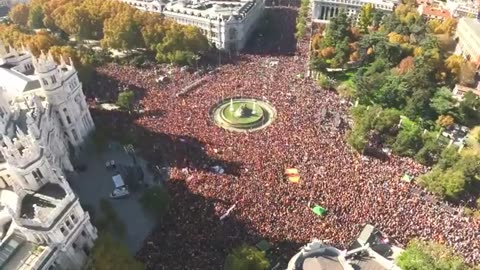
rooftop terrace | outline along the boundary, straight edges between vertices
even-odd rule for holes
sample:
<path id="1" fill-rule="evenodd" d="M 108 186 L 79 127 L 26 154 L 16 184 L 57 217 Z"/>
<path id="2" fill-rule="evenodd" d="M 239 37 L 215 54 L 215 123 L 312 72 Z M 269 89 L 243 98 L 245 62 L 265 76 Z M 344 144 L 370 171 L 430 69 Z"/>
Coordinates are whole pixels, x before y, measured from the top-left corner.
<path id="1" fill-rule="evenodd" d="M 24 197 L 22 201 L 20 217 L 26 219 L 38 219 L 41 221 L 47 220 L 50 216 L 51 212 L 57 207 L 59 201 L 66 197 L 66 192 L 59 184 L 48 183 L 40 188 L 36 193 L 28 194 Z"/>

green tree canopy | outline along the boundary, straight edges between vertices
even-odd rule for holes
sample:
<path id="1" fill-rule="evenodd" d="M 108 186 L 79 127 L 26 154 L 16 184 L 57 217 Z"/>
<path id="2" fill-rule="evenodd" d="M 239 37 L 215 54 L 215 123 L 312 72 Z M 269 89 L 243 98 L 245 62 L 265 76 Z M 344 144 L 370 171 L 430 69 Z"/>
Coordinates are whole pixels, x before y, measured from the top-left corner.
<path id="1" fill-rule="evenodd" d="M 464 96 L 464 99 L 460 102 L 458 110 L 459 112 L 459 116 L 463 124 L 470 126 L 474 126 L 479 124 L 480 122 L 480 100 L 476 95 L 471 92 L 467 92 Z"/>
<path id="2" fill-rule="evenodd" d="M 452 93 L 447 87 L 442 87 L 437 90 L 434 94 L 430 101 L 430 105 L 434 111 L 440 115 L 447 114 L 452 111 L 455 107 L 456 102 L 453 98 Z"/>
<path id="3" fill-rule="evenodd" d="M 392 150 L 397 154 L 405 156 L 409 156 L 413 157 L 421 148 L 423 143 L 422 138 L 422 133 L 421 128 L 417 125 L 413 125 L 411 126 L 404 126 L 399 133 L 393 146 Z"/>
<path id="4" fill-rule="evenodd" d="M 358 22 L 360 28 L 363 33 L 367 33 L 368 32 L 368 28 L 373 22 L 374 14 L 375 10 L 373 5 L 369 3 L 362 6 L 360 12 Z"/>
<path id="5" fill-rule="evenodd" d="M 134 259 L 131 255 L 127 247 L 122 243 L 114 239 L 110 234 L 107 233 L 102 235 L 96 240 L 95 245 L 93 251 L 93 265 L 95 270 L 143 270 L 144 266 L 139 262 Z"/>
<path id="6" fill-rule="evenodd" d="M 124 110 L 130 111 L 134 108 L 133 107 L 135 100 L 135 96 L 134 92 L 130 90 L 127 90 L 122 92 L 118 95 L 117 104 L 120 108 Z"/>
<path id="7" fill-rule="evenodd" d="M 44 19 L 44 15 L 43 10 L 41 6 L 34 6 L 34 7 L 30 9 L 29 14 L 28 20 L 28 24 L 30 28 L 35 29 L 44 28 L 43 19 Z"/>
<path id="8" fill-rule="evenodd" d="M 437 139 L 437 138 L 436 134 L 432 132 L 433 133 L 429 133 L 423 137 L 423 145 L 421 149 L 415 154 L 415 160 L 419 162 L 424 165 L 431 166 L 436 163 L 439 159 L 442 152 L 443 147 Z"/>
<path id="9" fill-rule="evenodd" d="M 259 250 L 255 247 L 244 245 L 236 248 L 227 256 L 225 264 L 225 270 L 265 270 L 271 265 L 265 255 L 265 252 Z"/>
<path id="10" fill-rule="evenodd" d="M 468 268 L 461 257 L 454 254 L 452 250 L 440 244 L 433 242 L 425 242 L 417 240 L 412 240 L 408 245 L 406 250 L 402 253 L 401 253 L 397 259 L 397 263 L 400 268 L 404 270 L 467 270 Z"/>

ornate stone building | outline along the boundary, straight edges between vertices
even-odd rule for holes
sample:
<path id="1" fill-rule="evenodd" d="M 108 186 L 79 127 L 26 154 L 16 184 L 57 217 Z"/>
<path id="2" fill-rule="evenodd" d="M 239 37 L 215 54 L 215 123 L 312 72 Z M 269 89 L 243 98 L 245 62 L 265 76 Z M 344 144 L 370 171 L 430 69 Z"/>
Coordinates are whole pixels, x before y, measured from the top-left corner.
<path id="1" fill-rule="evenodd" d="M 393 8 L 401 2 L 398 0 L 313 0 L 312 3 L 312 18 L 314 22 L 318 22 L 323 23 L 328 22 L 332 18 L 338 15 L 342 9 L 347 15 L 356 19 L 362 6 L 369 4 L 373 5 L 376 10 L 381 10 L 385 12 L 391 12 L 395 9 Z"/>
<path id="2" fill-rule="evenodd" d="M 264 0 L 235 0 L 229 1 L 191 0 L 170 1 L 166 0 L 120 0 L 132 6 L 142 10 L 161 13 L 166 17 L 175 20 L 178 24 L 190 25 L 198 27 L 208 40 L 218 48 L 230 51 L 237 51 L 243 49 L 250 36 L 263 14 L 265 6 Z"/>
<path id="3" fill-rule="evenodd" d="M 0 269 L 8 270 L 21 269 L 29 270 L 38 269 L 81 269 L 85 262 L 97 236 L 96 229 L 91 225 L 89 215 L 81 207 L 78 197 L 74 194 L 65 178 L 64 172 L 74 170 L 70 160 L 70 152 L 80 148 L 85 139 L 94 128 L 94 124 L 88 109 L 77 72 L 70 60 L 68 65 L 63 59 L 56 63 L 51 54 L 41 56 L 37 58 L 24 48 L 20 51 L 10 47 L 8 50 L 0 43 L 0 153 Z"/>

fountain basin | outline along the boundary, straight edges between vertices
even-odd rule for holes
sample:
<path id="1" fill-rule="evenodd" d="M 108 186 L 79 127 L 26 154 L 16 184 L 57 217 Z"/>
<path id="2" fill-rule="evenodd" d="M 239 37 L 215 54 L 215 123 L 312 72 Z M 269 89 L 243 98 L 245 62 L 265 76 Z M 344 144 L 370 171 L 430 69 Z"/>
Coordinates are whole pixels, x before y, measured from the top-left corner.
<path id="1" fill-rule="evenodd" d="M 261 130 L 271 124 L 276 116 L 276 110 L 271 104 L 265 101 L 252 98 L 238 97 L 233 98 L 228 98 L 219 102 L 212 107 L 210 111 L 210 115 L 213 121 L 219 126 L 227 130 L 240 132 Z"/>

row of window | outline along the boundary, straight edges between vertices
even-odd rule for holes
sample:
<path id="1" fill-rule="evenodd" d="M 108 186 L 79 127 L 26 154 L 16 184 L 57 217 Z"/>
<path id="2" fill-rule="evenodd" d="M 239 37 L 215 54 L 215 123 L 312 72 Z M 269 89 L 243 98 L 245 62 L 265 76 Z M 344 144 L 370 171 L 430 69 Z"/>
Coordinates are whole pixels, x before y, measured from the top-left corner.
<path id="1" fill-rule="evenodd" d="M 38 167 L 37 169 L 33 170 L 32 173 L 33 178 L 35 179 L 38 184 L 40 184 L 42 183 L 42 179 L 44 179 L 44 177 L 42 173 Z M 24 182 L 28 185 L 30 185 L 29 180 L 28 182 L 27 178 L 24 178 Z"/>
<path id="2" fill-rule="evenodd" d="M 24 65 L 25 70 L 28 70 L 26 71 L 34 69 L 33 65 L 30 63 L 28 63 Z"/>
<path id="3" fill-rule="evenodd" d="M 54 84 L 57 82 L 56 76 L 54 75 L 53 74 L 50 78 L 51 83 Z M 49 84 L 48 80 L 44 78 L 43 77 L 42 82 L 44 86 L 48 86 Z"/>
<path id="4" fill-rule="evenodd" d="M 68 84 L 71 91 L 72 91 L 77 87 L 79 83 L 77 78 L 73 78 L 75 79 L 70 80 Z"/>
<path id="5" fill-rule="evenodd" d="M 343 3 L 348 4 L 361 6 L 366 4 L 369 2 L 346 0 L 322 0 L 328 2 L 332 2 Z M 374 7 L 382 9 L 392 9 L 393 7 L 393 5 L 380 5 L 371 3 L 375 6 Z M 320 2 L 322 2 L 321 0 Z"/>
<path id="6" fill-rule="evenodd" d="M 69 219 L 66 220 L 64 225 L 60 227 L 60 229 L 61 233 L 65 236 L 67 236 L 69 233 L 74 227 L 74 226 L 78 221 L 77 217 L 73 214 L 71 214 Z"/>

